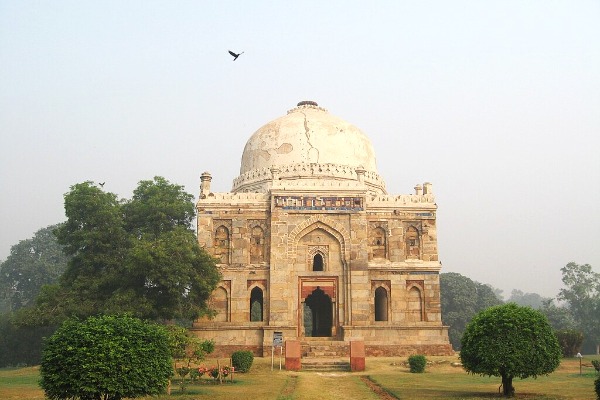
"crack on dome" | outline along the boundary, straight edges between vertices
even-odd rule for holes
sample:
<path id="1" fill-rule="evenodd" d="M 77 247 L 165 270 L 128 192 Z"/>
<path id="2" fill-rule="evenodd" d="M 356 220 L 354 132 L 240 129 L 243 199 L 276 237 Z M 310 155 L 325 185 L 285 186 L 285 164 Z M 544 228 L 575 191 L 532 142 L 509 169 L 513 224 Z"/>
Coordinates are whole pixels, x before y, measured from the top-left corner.
<path id="1" fill-rule="evenodd" d="M 308 126 L 308 122 L 307 115 L 303 112 L 300 113 L 304 116 L 304 121 L 303 123 L 305 131 L 305 135 L 307 139 L 307 142 L 310 147 L 307 152 L 307 161 L 310 163 L 318 163 L 319 161 L 319 150 L 311 143 L 311 139 L 310 130 Z"/>

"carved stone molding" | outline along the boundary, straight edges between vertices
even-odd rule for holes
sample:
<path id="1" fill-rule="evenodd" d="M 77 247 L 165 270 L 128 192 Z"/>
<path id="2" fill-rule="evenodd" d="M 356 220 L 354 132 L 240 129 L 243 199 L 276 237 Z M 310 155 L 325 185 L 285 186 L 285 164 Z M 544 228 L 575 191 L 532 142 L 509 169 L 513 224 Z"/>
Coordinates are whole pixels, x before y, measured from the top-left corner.
<path id="1" fill-rule="evenodd" d="M 387 291 L 389 294 L 391 291 L 391 280 L 371 280 L 371 289 L 373 292 L 379 287 L 384 287 Z"/>
<path id="2" fill-rule="evenodd" d="M 347 243 L 349 243 L 350 236 L 347 230 L 341 225 L 332 219 L 324 215 L 315 215 L 301 222 L 288 236 L 288 259 L 296 259 L 298 239 L 301 238 L 306 231 L 316 229 L 322 229 L 329 233 L 337 239 L 340 244 L 342 257 L 344 261 L 350 258 L 346 253 L 347 249 Z"/>
<path id="3" fill-rule="evenodd" d="M 263 290 L 264 291 L 266 290 L 267 286 L 267 280 L 265 279 L 258 279 L 256 280 L 248 280 L 247 283 L 247 289 L 249 289 L 253 286 L 257 286 Z"/>
<path id="4" fill-rule="evenodd" d="M 407 280 L 406 282 L 406 286 L 407 290 L 411 288 L 412 287 L 416 287 L 420 289 L 422 292 L 424 289 L 424 280 Z"/>

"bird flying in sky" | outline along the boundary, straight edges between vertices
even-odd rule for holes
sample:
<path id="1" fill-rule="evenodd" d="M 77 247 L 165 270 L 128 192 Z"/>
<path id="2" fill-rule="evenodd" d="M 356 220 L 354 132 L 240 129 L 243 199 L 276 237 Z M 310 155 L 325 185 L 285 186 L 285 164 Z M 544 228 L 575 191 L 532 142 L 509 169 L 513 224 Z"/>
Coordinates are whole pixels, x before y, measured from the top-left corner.
<path id="1" fill-rule="evenodd" d="M 242 52 L 238 54 L 235 53 L 229 50 L 230 51 L 228 51 L 230 55 L 234 57 L 233 60 L 234 61 L 242 54 L 245 52 Z"/>

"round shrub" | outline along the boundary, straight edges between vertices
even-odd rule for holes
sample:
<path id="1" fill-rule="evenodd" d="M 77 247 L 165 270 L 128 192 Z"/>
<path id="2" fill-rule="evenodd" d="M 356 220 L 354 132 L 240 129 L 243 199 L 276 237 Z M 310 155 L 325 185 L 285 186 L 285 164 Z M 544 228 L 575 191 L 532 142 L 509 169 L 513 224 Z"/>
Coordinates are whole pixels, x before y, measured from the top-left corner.
<path id="1" fill-rule="evenodd" d="M 515 390 L 513 384 L 515 378 L 524 379 L 548 374 L 552 372 L 559 366 L 562 352 L 555 334 L 546 316 L 537 310 L 512 303 L 491 307 L 480 312 L 469 322 L 461 339 L 460 359 L 464 369 L 469 373 L 487 376 L 500 376 L 502 380 L 502 389 L 505 397 L 514 396 Z"/>
<path id="2" fill-rule="evenodd" d="M 75 319 L 67 320 L 46 342 L 43 351 L 40 371 L 41 377 L 40 384 L 48 398 L 53 400 L 78 398 L 114 400 L 160 394 L 165 391 L 173 371 L 167 333 L 163 327 L 152 323 L 147 323 L 129 316 L 99 316 L 80 321 Z"/>
<path id="3" fill-rule="evenodd" d="M 426 359 L 424 355 L 413 355 L 408 358 L 408 361 L 411 373 L 423 373 L 425 369 L 426 363 Z"/>
<path id="4" fill-rule="evenodd" d="M 252 365 L 254 357 L 253 353 L 250 351 L 237 351 L 232 354 L 231 358 L 232 364 L 236 371 L 243 372 L 248 372 Z"/>
<path id="5" fill-rule="evenodd" d="M 595 380 L 595 391 L 598 399 L 600 400 L 600 377 Z"/>
<path id="6" fill-rule="evenodd" d="M 591 362 L 595 370 L 595 371 L 600 373 L 600 360 L 592 360 Z"/>

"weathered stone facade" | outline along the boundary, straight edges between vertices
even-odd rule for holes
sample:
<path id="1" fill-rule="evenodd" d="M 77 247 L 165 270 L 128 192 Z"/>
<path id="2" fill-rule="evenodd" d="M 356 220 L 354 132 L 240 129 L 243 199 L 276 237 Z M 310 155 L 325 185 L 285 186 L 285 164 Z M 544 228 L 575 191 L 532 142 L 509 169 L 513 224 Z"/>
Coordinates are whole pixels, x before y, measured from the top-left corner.
<path id="1" fill-rule="evenodd" d="M 210 192 L 211 175 L 202 173 L 197 225 L 199 244 L 220 260 L 221 282 L 213 294 L 210 305 L 218 312 L 215 318 L 196 321 L 192 329 L 197 336 L 215 340 L 218 352 L 226 354 L 239 349 L 249 349 L 260 355 L 270 354 L 274 332 L 282 332 L 284 339 L 313 340 L 320 338 L 348 343 L 352 339 L 364 339 L 366 355 L 447 354 L 451 352 L 447 332 L 441 321 L 439 271 L 436 226 L 436 207 L 431 184 L 416 185 L 414 195 L 388 195 L 383 180 L 377 173 L 373 149 L 366 136 L 355 127 L 332 115 L 312 102 L 302 102 L 294 109 L 258 130 L 246 143 L 239 176 L 234 182 L 231 194 Z"/>

